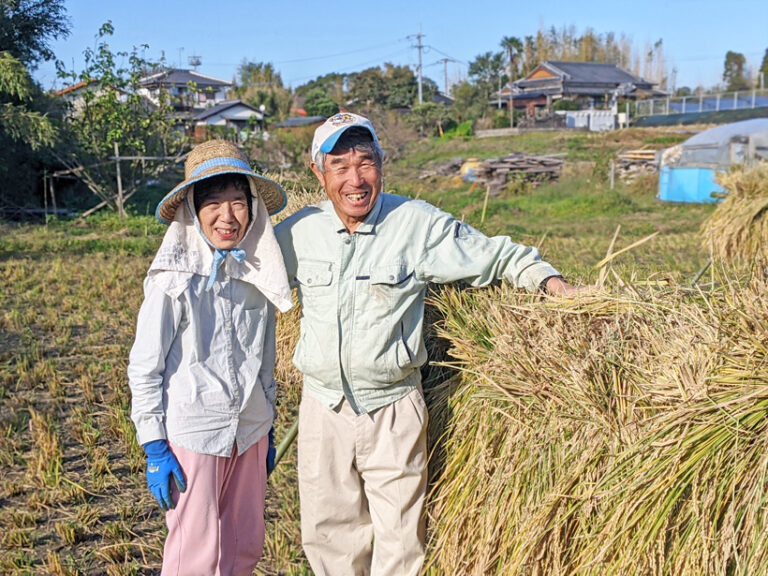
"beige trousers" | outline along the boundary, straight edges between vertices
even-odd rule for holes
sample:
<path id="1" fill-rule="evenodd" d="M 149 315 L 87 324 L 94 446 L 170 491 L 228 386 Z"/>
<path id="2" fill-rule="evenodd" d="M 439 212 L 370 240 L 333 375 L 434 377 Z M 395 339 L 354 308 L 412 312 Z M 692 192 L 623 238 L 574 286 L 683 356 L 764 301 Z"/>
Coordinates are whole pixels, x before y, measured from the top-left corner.
<path id="1" fill-rule="evenodd" d="M 300 405 L 298 447 L 298 462 L 302 539 L 305 553 L 316 576 L 417 576 L 423 563 L 425 530 L 423 510 L 427 479 L 426 433 L 428 416 L 422 390 L 416 389 L 402 399 L 368 414 L 356 415 L 346 400 L 331 411 L 305 392 Z"/>

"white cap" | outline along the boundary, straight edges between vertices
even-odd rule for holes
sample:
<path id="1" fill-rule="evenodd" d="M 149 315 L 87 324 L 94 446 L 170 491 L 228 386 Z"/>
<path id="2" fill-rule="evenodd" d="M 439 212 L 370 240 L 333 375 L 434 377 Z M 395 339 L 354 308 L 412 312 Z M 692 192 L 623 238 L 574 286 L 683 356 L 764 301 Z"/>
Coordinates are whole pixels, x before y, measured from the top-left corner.
<path id="1" fill-rule="evenodd" d="M 367 118 L 353 113 L 345 112 L 340 112 L 330 117 L 321 125 L 315 130 L 311 152 L 312 161 L 318 163 L 319 156 L 321 152 L 328 153 L 332 151 L 339 138 L 347 129 L 355 127 L 360 127 L 369 131 L 372 137 L 375 147 L 380 150 L 380 145 L 376 133 L 372 124 Z"/>

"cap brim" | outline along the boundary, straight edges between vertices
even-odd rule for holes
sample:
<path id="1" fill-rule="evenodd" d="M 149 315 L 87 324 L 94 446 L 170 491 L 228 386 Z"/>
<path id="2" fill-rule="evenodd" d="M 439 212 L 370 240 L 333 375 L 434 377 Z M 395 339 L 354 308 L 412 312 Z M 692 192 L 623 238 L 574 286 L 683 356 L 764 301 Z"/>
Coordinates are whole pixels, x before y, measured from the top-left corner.
<path id="1" fill-rule="evenodd" d="M 329 153 L 332 151 L 340 137 L 349 127 L 349 125 L 337 131 L 327 138 L 320 147 L 320 151 L 325 153 Z"/>

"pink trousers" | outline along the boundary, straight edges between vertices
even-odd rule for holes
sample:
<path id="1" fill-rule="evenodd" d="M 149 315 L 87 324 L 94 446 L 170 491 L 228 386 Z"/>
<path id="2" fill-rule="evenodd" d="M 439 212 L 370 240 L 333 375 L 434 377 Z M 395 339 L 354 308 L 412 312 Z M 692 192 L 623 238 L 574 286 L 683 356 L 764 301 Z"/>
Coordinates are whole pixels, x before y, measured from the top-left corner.
<path id="1" fill-rule="evenodd" d="M 180 494 L 172 481 L 172 490 L 176 507 L 165 514 L 168 532 L 163 555 L 162 576 L 250 576 L 262 555 L 265 534 L 264 509 L 266 486 L 266 455 L 269 441 L 266 436 L 240 455 L 235 448 L 231 457 L 222 457 L 198 454 L 171 444 L 171 449 L 178 460 L 186 478 L 187 490 Z"/>

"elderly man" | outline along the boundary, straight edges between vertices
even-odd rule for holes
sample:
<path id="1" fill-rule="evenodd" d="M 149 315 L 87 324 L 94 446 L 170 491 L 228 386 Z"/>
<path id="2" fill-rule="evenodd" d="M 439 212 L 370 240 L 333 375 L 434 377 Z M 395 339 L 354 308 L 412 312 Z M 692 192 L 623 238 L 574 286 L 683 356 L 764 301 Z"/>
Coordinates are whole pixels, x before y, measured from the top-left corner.
<path id="1" fill-rule="evenodd" d="M 311 168 L 328 195 L 328 201 L 302 209 L 275 228 L 292 285 L 297 287 L 302 310 L 300 339 L 293 360 L 305 379 L 299 417 L 298 464 L 303 548 L 316 575 L 346 575 L 403 576 L 419 574 L 424 555 L 423 507 L 427 478 L 426 434 L 428 417 L 418 369 L 428 360 L 422 334 L 425 292 L 428 284 L 464 280 L 478 287 L 502 278 L 519 287 L 565 295 L 577 292 L 534 248 L 515 244 L 507 237 L 489 238 L 457 219 L 425 202 L 383 193 L 382 150 L 372 123 L 365 118 L 351 113 L 338 113 L 316 129 L 311 152 Z"/>

